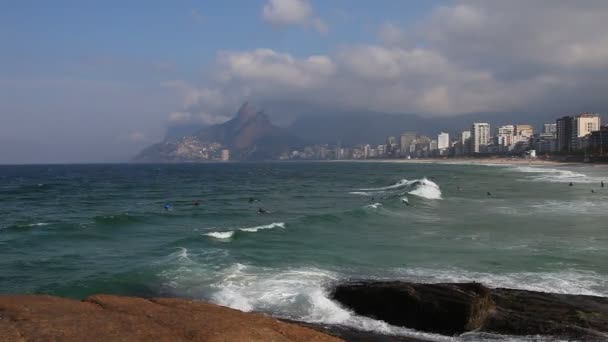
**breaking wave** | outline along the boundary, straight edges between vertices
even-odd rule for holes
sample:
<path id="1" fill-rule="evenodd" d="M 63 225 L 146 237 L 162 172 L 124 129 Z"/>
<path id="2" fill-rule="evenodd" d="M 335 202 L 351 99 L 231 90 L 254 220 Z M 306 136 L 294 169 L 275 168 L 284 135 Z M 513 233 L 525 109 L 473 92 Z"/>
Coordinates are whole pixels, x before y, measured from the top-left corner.
<path id="1" fill-rule="evenodd" d="M 233 237 L 234 233 L 234 231 L 228 231 L 224 232 L 212 232 L 204 234 L 204 235 L 212 237 L 218 239 L 229 239 Z"/>
<path id="2" fill-rule="evenodd" d="M 173 254 L 173 261 L 179 261 L 176 270 L 163 273 L 169 286 L 175 295 L 201 298 L 217 304 L 248 312 L 253 311 L 262 312 L 281 318 L 323 324 L 339 325 L 376 333 L 414 337 L 431 341 L 498 341 L 515 341 L 519 339 L 504 335 L 484 336 L 471 333 L 457 337 L 451 337 L 421 332 L 391 325 L 385 322 L 358 315 L 331 299 L 330 290 L 333 285 L 353 277 L 339 273 L 312 267 L 277 269 L 234 263 L 220 269 L 207 267 L 203 264 L 191 263 L 185 250 Z M 468 271 L 460 269 L 431 269 L 408 268 L 393 270 L 381 277 L 371 278 L 423 282 L 464 282 L 477 281 L 492 287 L 518 288 L 537 291 L 604 296 L 608 296 L 608 278 L 593 272 L 572 271 L 548 272 L 530 272 L 495 274 Z M 541 336 L 537 336 L 539 342 L 545 339 Z"/>
<path id="3" fill-rule="evenodd" d="M 404 190 L 409 194 L 428 199 L 442 199 L 442 193 L 439 186 L 434 182 L 425 177 L 421 179 L 411 180 L 403 179 L 392 185 L 384 187 L 375 188 L 359 189 L 359 191 L 349 192 L 349 193 L 354 195 L 371 196 L 380 192 L 387 192 L 399 190 Z"/>
<path id="4" fill-rule="evenodd" d="M 264 230 L 278 228 L 285 228 L 286 226 L 284 222 L 275 222 L 270 224 L 252 227 L 236 228 L 232 230 L 224 231 L 215 231 L 203 234 L 203 235 L 222 240 L 227 240 L 233 237 L 237 231 L 252 233 L 257 232 L 260 230 Z"/>
<path id="5" fill-rule="evenodd" d="M 601 180 L 587 175 L 569 170 L 550 168 L 535 167 L 523 166 L 518 166 L 511 169 L 515 171 L 525 173 L 530 173 L 535 175 L 529 176 L 530 179 L 535 180 L 551 182 L 562 182 L 567 183 L 571 182 L 588 183 L 600 182 Z"/>
<path id="6" fill-rule="evenodd" d="M 259 226 L 247 228 L 237 228 L 240 230 L 246 232 L 256 232 L 260 230 L 270 229 L 277 228 L 285 228 L 285 223 L 283 222 L 277 222 L 266 225 Z"/>
<path id="7" fill-rule="evenodd" d="M 360 330 L 386 334 L 424 338 L 431 341 L 454 341 L 451 337 L 436 335 L 390 325 L 382 321 L 357 315 L 331 299 L 328 290 L 332 283 L 338 282 L 341 278 L 337 273 L 316 268 L 303 268 L 278 270 L 235 263 L 218 271 L 213 271 L 203 268 L 198 269 L 189 265 L 182 265 L 176 273 L 163 273 L 172 277 L 166 281 L 177 295 L 197 296 L 189 287 L 194 281 L 207 282 L 204 287 L 198 287 L 198 296 L 214 303 L 247 312 L 255 311 L 268 313 L 276 317 L 315 323 L 342 325 Z M 214 279 L 209 283 L 210 278 Z"/>
<path id="8" fill-rule="evenodd" d="M 380 203 L 372 203 L 374 204 L 366 205 L 365 208 L 379 209 L 378 208 L 383 205 Z"/>

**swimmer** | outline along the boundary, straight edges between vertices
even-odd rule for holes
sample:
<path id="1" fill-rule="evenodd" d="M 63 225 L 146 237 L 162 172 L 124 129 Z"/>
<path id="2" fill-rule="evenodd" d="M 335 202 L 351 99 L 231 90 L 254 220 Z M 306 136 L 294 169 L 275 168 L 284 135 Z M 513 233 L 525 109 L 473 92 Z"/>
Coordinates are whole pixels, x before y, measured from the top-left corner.
<path id="1" fill-rule="evenodd" d="M 573 183 L 571 182 L 570 181 L 569 186 L 573 186 Z"/>
<path id="2" fill-rule="evenodd" d="M 260 207 L 257 212 L 259 214 L 267 214 L 268 212 L 262 208 Z"/>
<path id="3" fill-rule="evenodd" d="M 167 211 L 171 210 L 172 209 L 172 205 L 167 203 L 167 204 L 164 205 L 164 209 Z"/>
<path id="4" fill-rule="evenodd" d="M 200 205 L 199 201 L 194 201 L 193 204 L 195 206 L 199 206 Z"/>
<path id="5" fill-rule="evenodd" d="M 491 192 L 487 192 L 487 196 L 492 196 L 492 193 Z"/>
<path id="6" fill-rule="evenodd" d="M 603 181 L 601 181 L 601 187 L 603 188 L 605 186 Z"/>

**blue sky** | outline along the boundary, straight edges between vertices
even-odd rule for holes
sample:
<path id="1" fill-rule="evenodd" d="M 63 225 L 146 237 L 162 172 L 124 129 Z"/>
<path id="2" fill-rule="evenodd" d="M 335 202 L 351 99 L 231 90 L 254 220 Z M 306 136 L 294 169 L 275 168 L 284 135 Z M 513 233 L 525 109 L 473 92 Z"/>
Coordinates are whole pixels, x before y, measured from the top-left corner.
<path id="1" fill-rule="evenodd" d="M 146 145 L 161 140 L 167 125 L 192 122 L 216 123 L 228 118 L 245 99 L 264 107 L 278 123 L 312 112 L 349 112 L 412 113 L 437 117 L 480 112 L 514 112 L 562 115 L 585 111 L 602 111 L 608 108 L 604 94 L 608 86 L 608 37 L 603 35 L 608 2 L 591 0 L 577 2 L 542 0 L 484 1 L 480 0 L 428 1 L 381 0 L 377 1 L 259 0 L 191 1 L 0 1 L 0 162 L 76 162 L 126 160 Z"/>

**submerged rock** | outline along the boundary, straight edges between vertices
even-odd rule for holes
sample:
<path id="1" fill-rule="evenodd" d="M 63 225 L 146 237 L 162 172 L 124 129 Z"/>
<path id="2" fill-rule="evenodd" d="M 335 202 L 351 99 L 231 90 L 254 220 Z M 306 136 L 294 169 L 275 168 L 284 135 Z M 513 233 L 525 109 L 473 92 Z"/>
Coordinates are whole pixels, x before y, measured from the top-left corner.
<path id="1" fill-rule="evenodd" d="M 608 298 L 579 295 L 568 295 L 509 289 L 490 289 L 478 283 L 460 283 L 422 284 L 394 281 L 396 282 L 361 282 L 342 284 L 335 287 L 333 291 L 333 298 L 358 314 L 385 321 L 391 324 L 446 335 L 457 335 L 471 331 L 515 335 L 547 335 L 586 340 L 608 340 Z"/>
<path id="2" fill-rule="evenodd" d="M 148 299 L 102 295 L 96 295 L 81 301 L 49 296 L 23 295 L 25 296 L 0 296 L 0 342 L 17 341 L 186 341 L 307 341 L 330 342 L 342 340 L 304 327 L 278 321 L 265 315 L 253 313 L 247 313 L 203 302 L 170 298 Z"/>

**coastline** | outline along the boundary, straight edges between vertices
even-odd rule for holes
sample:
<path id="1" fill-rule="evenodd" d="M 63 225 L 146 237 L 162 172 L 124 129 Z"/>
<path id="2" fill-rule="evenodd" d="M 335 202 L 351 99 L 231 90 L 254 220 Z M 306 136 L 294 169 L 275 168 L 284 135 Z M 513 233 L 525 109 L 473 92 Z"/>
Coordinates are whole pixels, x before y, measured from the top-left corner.
<path id="1" fill-rule="evenodd" d="M 375 162 L 382 163 L 427 164 L 463 165 L 477 165 L 494 166 L 498 165 L 539 166 L 554 166 L 577 165 L 591 165 L 586 163 L 570 162 L 562 162 L 553 160 L 537 159 L 505 158 L 449 158 L 444 159 L 432 158 L 420 158 L 418 159 L 376 159 L 354 160 L 332 160 L 328 162 L 358 162 L 371 163 Z M 590 164 L 595 166 L 596 164 Z"/>

